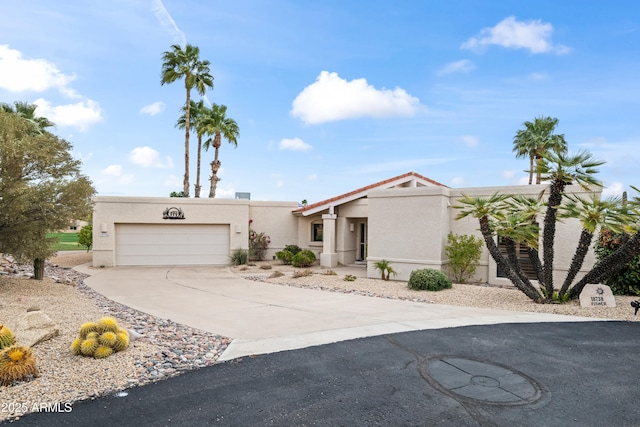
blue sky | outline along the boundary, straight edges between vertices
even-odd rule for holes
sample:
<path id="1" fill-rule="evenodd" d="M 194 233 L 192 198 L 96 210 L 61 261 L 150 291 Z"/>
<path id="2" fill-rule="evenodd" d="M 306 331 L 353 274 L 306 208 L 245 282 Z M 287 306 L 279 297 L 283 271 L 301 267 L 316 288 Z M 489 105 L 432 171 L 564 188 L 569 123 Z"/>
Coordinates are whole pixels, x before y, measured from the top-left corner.
<path id="1" fill-rule="evenodd" d="M 26 101 L 38 104 L 38 112 L 58 124 L 53 132 L 73 143 L 74 153 L 101 195 L 162 196 L 181 190 L 184 167 L 184 133 L 174 127 L 185 99 L 183 82 L 160 86 L 161 56 L 173 44 L 190 43 L 200 48 L 201 59 L 209 59 L 215 86 L 206 100 L 228 106 L 227 115 L 235 119 L 241 131 L 237 149 L 223 141 L 218 197 L 233 197 L 236 192 L 250 192 L 253 200 L 317 201 L 413 170 L 453 188 L 526 184 L 528 160 L 514 158 L 512 139 L 524 122 L 540 116 L 557 117 L 571 151 L 589 149 L 596 158 L 608 161 L 598 176 L 606 185 L 606 194 L 619 194 L 630 185 L 640 186 L 640 122 L 640 7 L 635 1 L 597 2 L 524 2 L 480 0 L 424 1 L 225 1 L 166 0 L 93 2 L 34 0 L 27 2 L 0 1 L 0 102 Z M 203 152 L 203 196 L 207 196 L 212 152 Z M 195 138 L 191 138 L 191 195 L 195 178 Z"/>

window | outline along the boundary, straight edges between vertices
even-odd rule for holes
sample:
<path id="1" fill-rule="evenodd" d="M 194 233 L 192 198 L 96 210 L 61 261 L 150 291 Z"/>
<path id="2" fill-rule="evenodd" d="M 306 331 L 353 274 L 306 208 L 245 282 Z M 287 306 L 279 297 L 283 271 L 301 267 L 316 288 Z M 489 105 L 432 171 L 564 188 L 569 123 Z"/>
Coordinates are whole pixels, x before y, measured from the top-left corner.
<path id="1" fill-rule="evenodd" d="M 322 242 L 323 240 L 323 226 L 322 222 L 317 224 L 312 224 L 312 241 L 317 242 Z"/>
<path id="2" fill-rule="evenodd" d="M 523 243 L 516 243 L 516 253 L 520 264 L 523 271 L 530 280 L 539 280 L 534 266 L 529 257 L 528 251 L 528 247 Z M 506 258 L 508 257 L 505 243 L 503 238 L 498 237 L 498 246 L 500 251 Z M 506 274 L 502 271 L 500 267 L 497 267 L 497 277 L 506 277 Z"/>

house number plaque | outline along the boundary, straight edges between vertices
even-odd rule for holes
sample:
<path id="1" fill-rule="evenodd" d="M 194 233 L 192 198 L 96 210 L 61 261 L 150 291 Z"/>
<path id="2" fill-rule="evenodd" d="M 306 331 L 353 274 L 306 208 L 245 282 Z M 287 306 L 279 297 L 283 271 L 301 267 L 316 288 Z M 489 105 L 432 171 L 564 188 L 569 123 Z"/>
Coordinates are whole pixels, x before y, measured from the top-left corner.
<path id="1" fill-rule="evenodd" d="M 166 208 L 163 212 L 163 219 L 176 220 L 184 220 L 185 218 L 184 212 L 183 212 L 181 208 L 173 207 L 169 207 L 171 208 Z"/>

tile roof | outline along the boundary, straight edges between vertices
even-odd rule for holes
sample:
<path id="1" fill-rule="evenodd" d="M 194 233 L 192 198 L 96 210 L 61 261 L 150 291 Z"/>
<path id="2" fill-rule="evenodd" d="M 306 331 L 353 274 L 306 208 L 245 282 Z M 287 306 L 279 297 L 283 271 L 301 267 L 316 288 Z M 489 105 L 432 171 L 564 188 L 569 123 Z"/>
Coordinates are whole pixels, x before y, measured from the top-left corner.
<path id="1" fill-rule="evenodd" d="M 387 185 L 397 181 L 407 182 L 408 180 L 403 181 L 401 179 L 413 177 L 436 186 L 448 187 L 447 186 L 417 173 L 411 171 L 404 174 L 378 182 L 352 191 L 344 194 L 301 207 L 293 211 L 295 213 L 303 213 L 323 206 L 336 205 L 341 204 L 340 200 L 345 200 L 342 203 L 352 200 L 354 196 L 361 193 L 365 193 L 363 196 L 366 196 L 366 192 L 369 190 L 380 188 L 388 188 Z"/>

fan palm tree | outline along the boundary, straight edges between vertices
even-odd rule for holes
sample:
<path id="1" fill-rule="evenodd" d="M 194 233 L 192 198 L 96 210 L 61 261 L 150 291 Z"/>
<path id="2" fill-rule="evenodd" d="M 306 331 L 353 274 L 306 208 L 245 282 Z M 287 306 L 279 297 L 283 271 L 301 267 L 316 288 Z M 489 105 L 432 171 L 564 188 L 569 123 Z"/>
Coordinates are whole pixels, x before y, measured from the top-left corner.
<path id="1" fill-rule="evenodd" d="M 216 193 L 217 183 L 220 179 L 217 175 L 221 164 L 219 160 L 219 152 L 222 136 L 231 144 L 237 147 L 237 140 L 239 136 L 239 127 L 234 119 L 226 117 L 227 106 L 214 104 L 208 111 L 208 115 L 204 120 L 204 125 L 207 134 L 214 136 L 206 140 L 203 145 L 204 149 L 208 151 L 210 147 L 214 147 L 214 159 L 211 163 L 212 171 L 209 197 L 214 198 Z"/>
<path id="2" fill-rule="evenodd" d="M 161 85 L 170 84 L 180 79 L 184 79 L 186 95 L 186 100 L 184 105 L 185 153 L 185 171 L 183 185 L 183 190 L 185 197 L 189 197 L 189 137 L 191 125 L 190 124 L 190 109 L 191 105 L 190 98 L 191 90 L 195 88 L 202 97 L 205 94 L 207 89 L 213 89 L 213 78 L 210 73 L 210 62 L 206 60 L 200 60 L 198 47 L 187 44 L 184 49 L 181 46 L 173 44 L 170 51 L 165 51 L 162 56 L 163 64 L 162 63 Z"/>
<path id="3" fill-rule="evenodd" d="M 453 206 L 461 211 L 455 219 L 458 220 L 470 216 L 478 219 L 480 224 L 480 230 L 486 245 L 487 249 L 499 268 L 504 271 L 507 277 L 517 288 L 534 301 L 538 302 L 542 302 L 542 297 L 535 288 L 529 283 L 525 283 L 520 276 L 512 267 L 500 251 L 493 236 L 496 232 L 494 228 L 496 223 L 505 219 L 503 212 L 505 206 L 504 201 L 508 196 L 495 193 L 488 198 L 480 198 L 467 196 L 463 196 L 459 201 L 460 205 Z"/>
<path id="4" fill-rule="evenodd" d="M 588 200 L 575 195 L 566 195 L 570 202 L 563 206 L 562 210 L 559 216 L 563 218 L 578 218 L 582 226 L 582 229 L 577 248 L 563 284 L 559 292 L 561 298 L 565 295 L 583 264 L 586 255 L 588 251 L 595 233 L 600 228 L 607 228 L 617 233 L 622 231 L 624 223 L 628 221 L 630 217 L 624 214 L 620 208 L 620 200 L 617 198 L 611 198 L 604 200 L 600 200 L 596 195 L 592 195 Z"/>
<path id="5" fill-rule="evenodd" d="M 640 254 L 640 224 L 638 221 L 640 217 L 640 198 L 636 198 L 626 206 L 621 206 L 622 215 L 629 217 L 624 227 L 625 231 L 633 233 L 629 239 L 621 246 L 608 256 L 602 259 L 579 281 L 570 289 L 569 294 L 572 299 L 579 297 L 580 294 L 586 284 L 593 283 L 599 283 L 622 268 Z M 635 190 L 640 192 L 636 187 L 630 186 Z"/>
<path id="6" fill-rule="evenodd" d="M 561 205 L 566 186 L 576 184 L 587 190 L 594 186 L 602 186 L 601 182 L 593 176 L 598 172 L 597 168 L 606 162 L 595 160 L 588 151 L 581 151 L 576 154 L 570 155 L 565 152 L 547 152 L 537 168 L 541 175 L 543 181 L 549 181 L 549 196 L 544 220 L 543 243 L 543 282 L 549 296 L 554 292 L 553 281 L 554 241 L 559 209 Z"/>
<path id="7" fill-rule="evenodd" d="M 204 119 L 207 115 L 208 109 L 205 105 L 203 100 L 196 102 L 192 100 L 190 102 L 190 125 L 192 129 L 196 131 L 198 140 L 197 147 L 197 161 L 196 182 L 194 188 L 194 197 L 199 199 L 201 188 L 200 183 L 201 165 L 202 139 L 206 132 L 206 123 Z M 183 114 L 177 122 L 175 126 L 183 130 L 186 125 L 186 116 L 185 107 L 182 108 Z"/>
<path id="8" fill-rule="evenodd" d="M 0 110 L 10 113 L 13 113 L 25 119 L 31 124 L 34 129 L 35 133 L 41 134 L 48 128 L 56 125 L 45 117 L 38 117 L 34 114 L 38 106 L 35 104 L 31 104 L 24 102 L 16 101 L 13 108 L 9 103 L 0 103 Z"/>
<path id="9" fill-rule="evenodd" d="M 513 150 L 516 154 L 516 158 L 529 157 L 530 162 L 529 173 L 529 185 L 532 184 L 534 171 L 536 171 L 536 184 L 541 184 L 541 173 L 537 169 L 545 154 L 549 152 L 564 153 L 567 149 L 567 144 L 562 134 L 553 134 L 555 128 L 559 122 L 557 118 L 545 117 L 540 117 L 531 122 L 528 121 L 524 123 L 525 129 L 518 130 L 513 141 L 514 146 Z"/>

